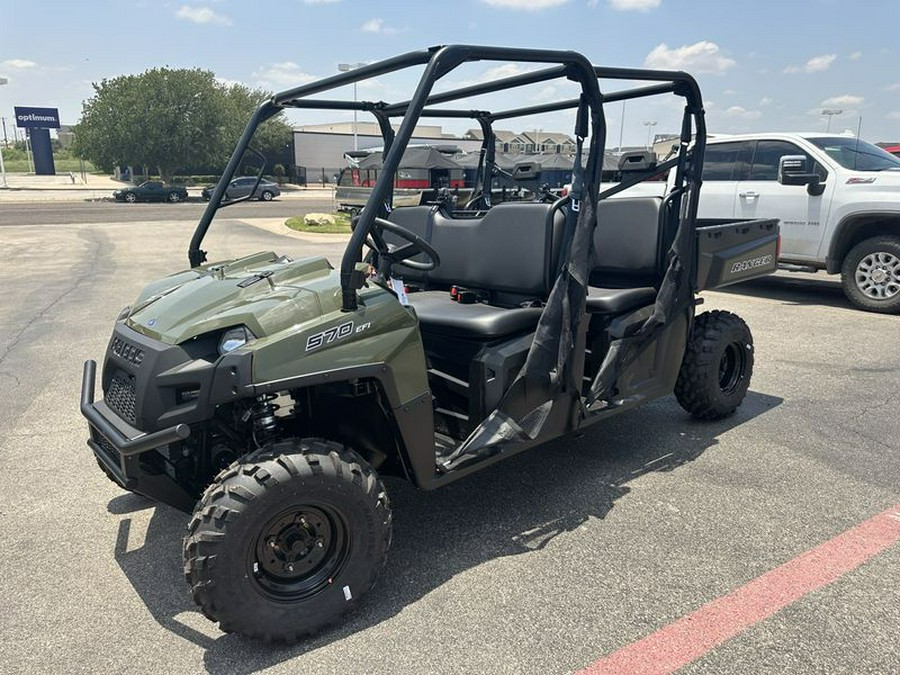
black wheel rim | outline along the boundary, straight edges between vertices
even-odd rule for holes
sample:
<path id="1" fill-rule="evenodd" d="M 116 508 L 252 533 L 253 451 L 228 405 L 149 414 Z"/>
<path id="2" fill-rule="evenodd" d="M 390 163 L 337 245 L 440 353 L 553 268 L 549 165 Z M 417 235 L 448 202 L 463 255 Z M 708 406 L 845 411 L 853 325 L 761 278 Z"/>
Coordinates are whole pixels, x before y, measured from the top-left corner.
<path id="1" fill-rule="evenodd" d="M 746 355 L 744 347 L 740 342 L 734 342 L 727 345 L 720 360 L 719 369 L 719 386 L 723 393 L 730 394 L 734 392 L 743 379 L 746 366 Z"/>
<path id="2" fill-rule="evenodd" d="M 330 586 L 347 561 L 350 549 L 349 531 L 344 516 L 330 505 L 310 504 L 287 509 L 272 519 L 262 528 L 250 555 L 251 577 L 264 594 L 281 601 L 295 601 L 307 598 Z"/>

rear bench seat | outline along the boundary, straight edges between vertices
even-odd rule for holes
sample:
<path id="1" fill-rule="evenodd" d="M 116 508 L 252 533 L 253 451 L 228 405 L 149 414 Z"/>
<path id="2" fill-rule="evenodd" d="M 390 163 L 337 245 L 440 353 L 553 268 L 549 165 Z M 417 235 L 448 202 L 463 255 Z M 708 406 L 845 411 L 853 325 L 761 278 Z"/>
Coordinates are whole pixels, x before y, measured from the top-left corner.
<path id="1" fill-rule="evenodd" d="M 558 211 L 550 218 L 550 204 L 532 203 L 503 203 L 492 208 L 481 218 L 452 218 L 427 206 L 400 208 L 391 213 L 390 219 L 429 241 L 441 256 L 441 265 L 427 273 L 397 265 L 394 269 L 404 281 L 427 289 L 409 294 L 410 303 L 415 309 L 423 331 L 479 340 L 499 338 L 534 331 L 543 310 L 538 307 L 517 307 L 522 301 L 546 299 L 554 282 L 564 227 L 564 215 Z M 449 289 L 454 285 L 490 292 L 494 304 L 462 304 L 450 300 Z"/>
<path id="2" fill-rule="evenodd" d="M 438 268 L 427 273 L 397 265 L 394 269 L 405 282 L 426 289 L 409 295 L 423 331 L 476 340 L 495 339 L 534 331 L 543 309 L 536 307 L 517 307 L 520 302 L 546 299 L 556 279 L 565 218 L 563 212 L 556 210 L 551 221 L 551 204 L 536 203 L 503 203 L 492 208 L 481 218 L 453 218 L 425 206 L 399 208 L 389 218 L 429 241 L 442 258 Z M 588 313 L 616 314 L 654 302 L 660 277 L 660 199 L 643 197 L 605 200 L 599 204 L 599 223 L 594 236 L 595 258 L 586 305 Z M 454 285 L 490 292 L 493 304 L 462 304 L 451 301 L 448 290 Z"/>
<path id="3" fill-rule="evenodd" d="M 616 314 L 654 303 L 664 267 L 663 232 L 664 225 L 661 216 L 662 199 L 657 197 L 607 198 L 598 204 L 598 223 L 594 236 L 594 266 L 590 275 L 586 310 L 591 313 Z"/>

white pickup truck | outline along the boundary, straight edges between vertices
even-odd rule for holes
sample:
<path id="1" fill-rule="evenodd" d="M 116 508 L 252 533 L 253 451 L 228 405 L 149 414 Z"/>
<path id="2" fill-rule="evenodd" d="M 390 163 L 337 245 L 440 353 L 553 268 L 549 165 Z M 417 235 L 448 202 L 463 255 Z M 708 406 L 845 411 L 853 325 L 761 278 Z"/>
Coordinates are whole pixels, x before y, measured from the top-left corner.
<path id="1" fill-rule="evenodd" d="M 815 133 L 770 133 L 710 138 L 706 149 L 698 217 L 701 225 L 760 218 L 778 218 L 781 223 L 781 245 L 779 259 L 782 268 L 803 271 L 825 270 L 828 274 L 841 274 L 843 289 L 850 301 L 861 309 L 885 313 L 900 313 L 900 159 L 854 136 Z M 625 197 L 637 189 L 665 189 L 662 184 L 645 183 L 620 193 Z"/>
<path id="2" fill-rule="evenodd" d="M 698 217 L 706 222 L 775 217 L 781 220 L 781 246 L 779 260 L 787 269 L 824 270 L 830 274 L 841 274 L 843 290 L 852 303 L 863 310 L 900 314 L 900 159 L 856 137 L 809 133 L 772 133 L 726 137 L 709 141 L 706 149 Z"/>

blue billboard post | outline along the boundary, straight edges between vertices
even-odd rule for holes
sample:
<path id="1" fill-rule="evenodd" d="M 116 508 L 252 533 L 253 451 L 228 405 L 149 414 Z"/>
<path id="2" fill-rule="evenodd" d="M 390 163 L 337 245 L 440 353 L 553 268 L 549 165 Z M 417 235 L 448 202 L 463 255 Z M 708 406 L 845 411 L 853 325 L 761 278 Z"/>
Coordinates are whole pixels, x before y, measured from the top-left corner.
<path id="1" fill-rule="evenodd" d="M 34 161 L 36 175 L 55 175 L 55 169 L 50 139 L 49 128 L 60 128 L 58 109 L 49 108 L 21 107 L 15 106 L 16 123 L 18 127 L 28 129 L 31 140 L 31 145 Z"/>

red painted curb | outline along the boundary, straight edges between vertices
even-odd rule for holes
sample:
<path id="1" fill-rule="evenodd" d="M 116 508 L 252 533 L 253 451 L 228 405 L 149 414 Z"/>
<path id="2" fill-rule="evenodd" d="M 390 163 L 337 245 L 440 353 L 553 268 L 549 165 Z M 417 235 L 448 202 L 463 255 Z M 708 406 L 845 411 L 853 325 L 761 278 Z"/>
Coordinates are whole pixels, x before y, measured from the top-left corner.
<path id="1" fill-rule="evenodd" d="M 874 556 L 900 541 L 900 503 L 751 581 L 728 594 L 712 601 L 646 637 L 604 657 L 582 670 L 577 675 L 658 675 L 671 673 L 706 654 L 714 648 L 808 594 L 834 581 L 846 573 L 855 569 Z"/>

